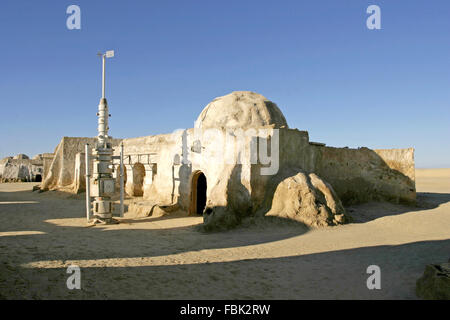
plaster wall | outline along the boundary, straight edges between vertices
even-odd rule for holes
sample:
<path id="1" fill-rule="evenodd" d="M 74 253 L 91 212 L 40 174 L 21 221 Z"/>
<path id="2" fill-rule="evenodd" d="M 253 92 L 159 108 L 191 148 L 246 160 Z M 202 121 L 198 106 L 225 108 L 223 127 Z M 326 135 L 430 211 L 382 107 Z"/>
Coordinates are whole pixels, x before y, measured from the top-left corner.
<path id="1" fill-rule="evenodd" d="M 332 185 L 344 204 L 348 204 L 376 200 L 384 200 L 398 202 L 414 203 L 416 198 L 414 171 L 414 148 L 399 149 L 372 150 L 364 147 L 356 149 L 344 148 L 337 148 L 311 145 L 309 149 L 311 150 L 310 154 L 315 158 L 314 172 Z"/>

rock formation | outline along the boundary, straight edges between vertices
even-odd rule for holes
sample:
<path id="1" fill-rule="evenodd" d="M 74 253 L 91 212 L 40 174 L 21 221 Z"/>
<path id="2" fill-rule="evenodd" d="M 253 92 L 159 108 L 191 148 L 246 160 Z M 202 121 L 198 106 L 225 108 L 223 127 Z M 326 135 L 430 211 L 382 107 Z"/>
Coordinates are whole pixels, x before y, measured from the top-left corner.
<path id="1" fill-rule="evenodd" d="M 416 293 L 418 297 L 429 300 L 450 300 L 450 262 L 446 263 L 440 264 L 431 264 L 426 266 L 423 276 L 417 280 L 416 285 Z"/>
<path id="2" fill-rule="evenodd" d="M 339 198 L 329 184 L 313 173 L 308 174 L 298 169 L 298 173 L 285 179 L 278 184 L 272 198 L 271 209 L 265 214 L 268 216 L 275 216 L 292 219 L 303 223 L 309 226 L 317 227 L 341 224 L 350 220 L 349 216 L 346 216 L 345 210 Z"/>

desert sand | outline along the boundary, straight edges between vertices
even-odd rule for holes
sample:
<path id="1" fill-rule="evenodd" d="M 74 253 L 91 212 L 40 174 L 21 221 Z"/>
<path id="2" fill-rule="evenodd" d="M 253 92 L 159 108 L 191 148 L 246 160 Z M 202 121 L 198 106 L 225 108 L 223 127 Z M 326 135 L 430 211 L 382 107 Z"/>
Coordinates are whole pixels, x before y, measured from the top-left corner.
<path id="1" fill-rule="evenodd" d="M 0 298 L 7 299 L 416 299 L 415 282 L 422 274 L 426 264 L 446 262 L 450 257 L 450 169 L 417 169 L 416 176 L 418 205 L 414 207 L 387 203 L 367 203 L 345 208 L 354 219 L 353 223 L 341 226 L 310 229 L 296 222 L 287 222 L 279 218 L 248 221 L 238 228 L 226 232 L 202 233 L 195 227 L 203 222 L 201 217 L 182 217 L 136 218 L 127 214 L 118 225 L 87 227 L 83 195 L 70 195 L 52 191 L 41 193 L 31 191 L 34 183 L 0 183 Z M 81 269 L 81 290 L 69 290 L 66 286 L 68 265 L 78 265 Z M 381 270 L 381 290 L 369 290 L 366 285 L 367 269 L 371 265 L 378 265 Z"/>

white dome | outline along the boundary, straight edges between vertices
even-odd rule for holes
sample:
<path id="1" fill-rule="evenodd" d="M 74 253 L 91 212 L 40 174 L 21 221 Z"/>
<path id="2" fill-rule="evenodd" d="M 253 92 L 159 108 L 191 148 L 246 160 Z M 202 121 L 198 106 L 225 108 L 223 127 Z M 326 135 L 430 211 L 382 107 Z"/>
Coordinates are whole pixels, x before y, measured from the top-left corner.
<path id="1" fill-rule="evenodd" d="M 236 91 L 227 95 L 216 98 L 205 107 L 197 119 L 194 125 L 195 128 L 243 128 L 241 129 L 269 126 L 276 128 L 288 127 L 285 117 L 275 103 L 270 101 L 260 94 L 248 91 Z"/>

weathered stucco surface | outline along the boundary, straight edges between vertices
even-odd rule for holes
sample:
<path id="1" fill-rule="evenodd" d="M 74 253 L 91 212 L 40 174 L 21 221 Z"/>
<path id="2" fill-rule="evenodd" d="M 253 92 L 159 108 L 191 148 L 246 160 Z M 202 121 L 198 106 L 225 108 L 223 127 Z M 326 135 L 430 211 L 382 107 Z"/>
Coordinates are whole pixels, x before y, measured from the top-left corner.
<path id="1" fill-rule="evenodd" d="M 194 128 L 238 128 L 245 129 L 251 127 L 257 127 L 272 126 L 278 128 L 287 128 L 288 126 L 285 118 L 283 114 L 276 104 L 258 93 L 247 91 L 235 91 L 230 94 L 216 98 L 205 107 L 194 124 Z"/>
<path id="2" fill-rule="evenodd" d="M 313 172 L 332 185 L 337 194 L 345 204 L 377 200 L 384 200 L 398 202 L 414 203 L 416 198 L 415 190 L 414 163 L 414 148 L 373 150 L 365 147 L 356 149 L 348 148 L 338 148 L 318 145 L 309 143 L 308 132 L 293 129 L 280 130 L 280 167 L 299 167 L 308 172 Z"/>

